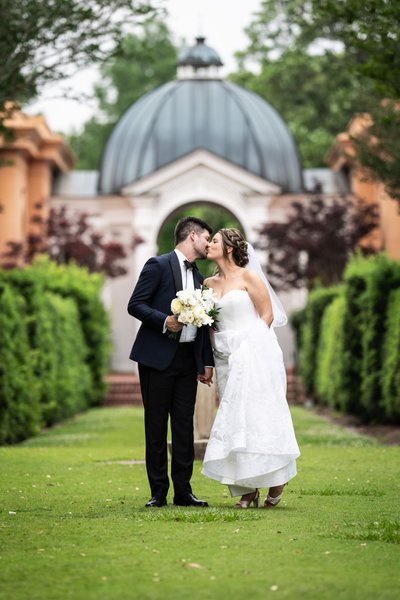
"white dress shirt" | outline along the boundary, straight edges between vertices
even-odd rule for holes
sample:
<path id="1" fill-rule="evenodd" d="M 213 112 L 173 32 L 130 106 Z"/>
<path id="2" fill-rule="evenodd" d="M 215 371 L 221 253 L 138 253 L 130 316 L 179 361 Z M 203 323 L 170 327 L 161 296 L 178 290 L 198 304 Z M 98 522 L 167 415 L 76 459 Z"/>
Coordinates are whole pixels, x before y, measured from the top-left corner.
<path id="1" fill-rule="evenodd" d="M 183 289 L 195 289 L 193 275 L 193 270 L 189 269 L 185 266 L 184 261 L 187 260 L 183 253 L 176 249 L 175 248 L 175 252 L 178 258 L 181 271 Z M 197 333 L 197 327 L 190 324 L 183 327 L 179 341 L 181 343 L 193 342 L 195 340 Z M 164 333 L 166 330 L 166 326 L 164 323 Z"/>

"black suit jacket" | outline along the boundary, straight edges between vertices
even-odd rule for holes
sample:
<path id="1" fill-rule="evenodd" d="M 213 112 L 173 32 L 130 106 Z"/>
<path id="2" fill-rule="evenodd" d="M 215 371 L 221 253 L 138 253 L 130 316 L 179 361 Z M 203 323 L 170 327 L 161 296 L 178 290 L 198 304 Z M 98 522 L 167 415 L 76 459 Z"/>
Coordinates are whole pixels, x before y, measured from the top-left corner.
<path id="1" fill-rule="evenodd" d="M 175 340 L 168 338 L 167 334 L 162 333 L 166 317 L 172 314 L 170 307 L 171 303 L 177 292 L 183 288 L 179 260 L 175 252 L 151 258 L 146 263 L 143 268 L 128 304 L 128 313 L 142 322 L 130 354 L 130 359 L 147 366 L 160 370 L 165 370 L 171 364 L 177 350 L 179 342 L 179 337 Z M 204 367 L 214 365 L 208 327 L 202 327 L 197 330 L 194 346 L 196 365 L 199 374 L 204 373 Z M 193 271 L 195 287 L 200 287 L 203 280 L 202 275 L 197 271 Z"/>

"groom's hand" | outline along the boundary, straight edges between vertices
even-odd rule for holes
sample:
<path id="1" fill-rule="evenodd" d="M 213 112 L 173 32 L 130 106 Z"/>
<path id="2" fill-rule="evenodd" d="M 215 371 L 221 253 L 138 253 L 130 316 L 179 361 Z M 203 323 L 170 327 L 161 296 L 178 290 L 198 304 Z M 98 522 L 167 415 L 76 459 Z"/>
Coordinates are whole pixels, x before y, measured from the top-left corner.
<path id="1" fill-rule="evenodd" d="M 204 372 L 205 373 L 197 375 L 197 380 L 209 386 L 210 387 L 213 382 L 213 368 L 211 367 L 205 367 Z"/>
<path id="2" fill-rule="evenodd" d="M 176 333 L 182 330 L 183 326 L 183 324 L 179 322 L 177 316 L 175 315 L 172 315 L 168 316 L 165 322 L 165 327 L 170 331 Z"/>

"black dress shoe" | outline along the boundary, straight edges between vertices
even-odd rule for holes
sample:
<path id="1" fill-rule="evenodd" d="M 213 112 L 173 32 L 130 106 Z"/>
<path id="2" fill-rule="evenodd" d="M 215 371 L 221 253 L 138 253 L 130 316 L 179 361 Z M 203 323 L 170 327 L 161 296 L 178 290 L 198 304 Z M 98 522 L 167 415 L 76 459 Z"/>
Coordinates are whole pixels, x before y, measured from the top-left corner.
<path id="1" fill-rule="evenodd" d="M 207 502 L 198 499 L 191 493 L 184 496 L 176 497 L 174 497 L 174 505 L 181 506 L 207 507 L 209 506 Z"/>
<path id="2" fill-rule="evenodd" d="M 167 498 L 154 496 L 145 504 L 145 507 L 162 507 L 167 505 L 167 500 L 165 499 Z"/>

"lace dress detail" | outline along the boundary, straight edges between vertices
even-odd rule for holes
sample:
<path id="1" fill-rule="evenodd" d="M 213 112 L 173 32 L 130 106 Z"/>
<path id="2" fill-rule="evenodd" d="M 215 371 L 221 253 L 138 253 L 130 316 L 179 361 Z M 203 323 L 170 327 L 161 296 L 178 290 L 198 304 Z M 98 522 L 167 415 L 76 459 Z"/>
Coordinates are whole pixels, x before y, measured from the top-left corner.
<path id="1" fill-rule="evenodd" d="M 207 446 L 202 470 L 203 474 L 224 484 L 228 484 L 232 495 L 240 495 L 256 488 L 275 486 L 283 484 L 296 475 L 296 458 L 300 455 L 286 398 L 286 375 L 282 353 L 273 329 L 268 327 L 259 316 L 249 295 L 245 290 L 232 290 L 224 295 L 218 302 L 220 309 L 218 331 L 213 334 L 213 345 L 218 391 L 220 403 Z"/>

